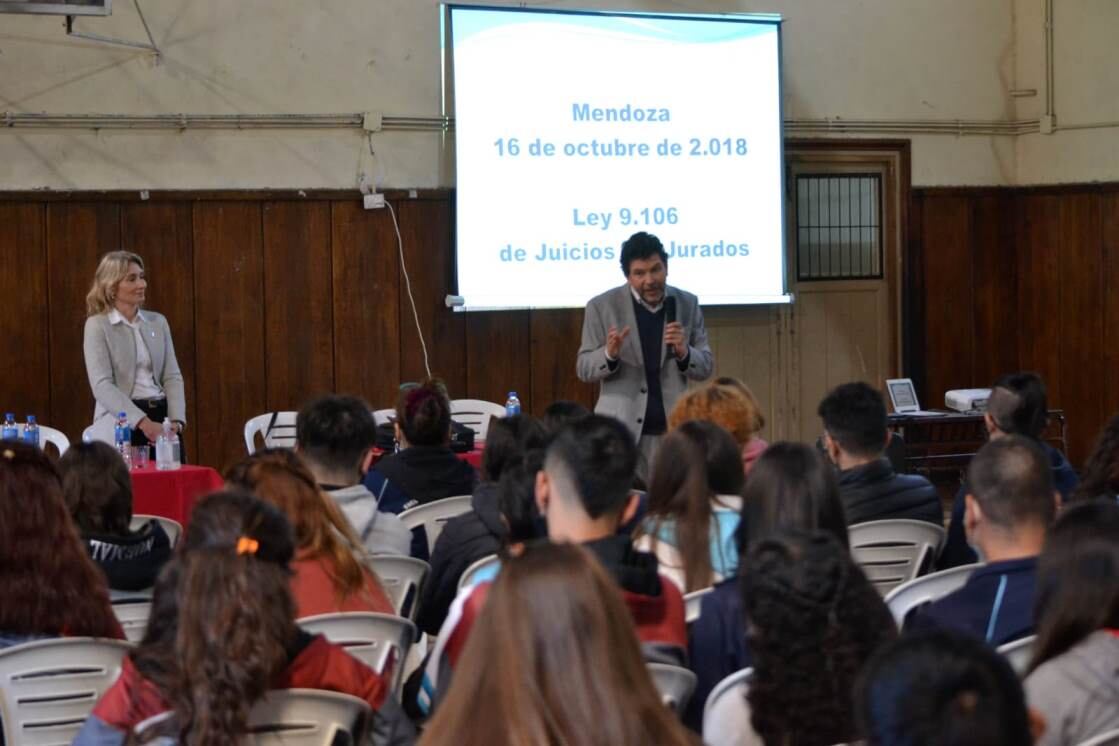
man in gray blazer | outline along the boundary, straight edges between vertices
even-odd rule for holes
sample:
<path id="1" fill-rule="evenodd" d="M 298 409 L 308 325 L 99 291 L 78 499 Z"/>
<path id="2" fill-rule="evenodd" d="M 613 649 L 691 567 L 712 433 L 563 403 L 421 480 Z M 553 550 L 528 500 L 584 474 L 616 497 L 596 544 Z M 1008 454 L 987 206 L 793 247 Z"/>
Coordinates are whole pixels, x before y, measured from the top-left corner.
<path id="1" fill-rule="evenodd" d="M 622 244 L 621 266 L 628 283 L 596 296 L 587 304 L 577 362 L 577 376 L 584 382 L 602 382 L 595 412 L 619 418 L 630 430 L 639 444 L 638 476 L 647 483 L 657 447 L 667 428 L 667 417 L 690 380 L 704 380 L 713 373 L 714 363 L 697 296 L 666 284 L 668 257 L 658 237 L 639 231 Z M 675 305 L 675 320 L 666 323 L 666 305 Z"/>

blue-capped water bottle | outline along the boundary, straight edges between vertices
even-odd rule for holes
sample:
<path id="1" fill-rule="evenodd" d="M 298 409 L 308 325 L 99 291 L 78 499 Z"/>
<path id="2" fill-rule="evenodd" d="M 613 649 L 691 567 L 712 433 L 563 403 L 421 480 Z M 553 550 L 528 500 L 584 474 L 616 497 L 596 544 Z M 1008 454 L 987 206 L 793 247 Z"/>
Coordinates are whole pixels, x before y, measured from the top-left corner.
<path id="1" fill-rule="evenodd" d="M 7 440 L 19 440 L 19 430 L 13 413 L 6 413 L 2 429 L 0 432 L 0 438 Z"/>
<path id="2" fill-rule="evenodd" d="M 505 416 L 508 417 L 516 416 L 521 414 L 521 403 L 515 391 L 510 391 L 507 399 L 505 403 Z"/>
<path id="3" fill-rule="evenodd" d="M 122 411 L 118 414 L 118 418 L 114 434 L 115 446 L 120 453 L 127 466 L 131 469 L 131 428 L 129 424 L 126 412 Z"/>
<path id="4" fill-rule="evenodd" d="M 40 430 L 35 416 L 30 414 L 26 416 L 26 422 L 23 434 L 23 439 L 25 443 L 36 447 L 40 447 Z"/>

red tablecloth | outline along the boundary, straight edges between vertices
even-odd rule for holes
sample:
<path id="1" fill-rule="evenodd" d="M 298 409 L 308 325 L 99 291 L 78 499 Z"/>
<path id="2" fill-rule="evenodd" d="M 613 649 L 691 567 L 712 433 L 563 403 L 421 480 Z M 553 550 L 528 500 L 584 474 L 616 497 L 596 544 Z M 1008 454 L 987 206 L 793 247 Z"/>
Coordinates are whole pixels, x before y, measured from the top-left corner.
<path id="1" fill-rule="evenodd" d="M 176 470 L 159 471 L 152 462 L 147 468 L 131 470 L 134 513 L 155 515 L 170 518 L 186 526 L 195 501 L 199 496 L 222 487 L 224 483 L 217 471 L 208 467 L 185 465 Z"/>
<path id="2" fill-rule="evenodd" d="M 483 449 L 477 446 L 475 449 L 465 452 L 455 454 L 459 459 L 471 464 L 477 470 L 481 471 Z M 374 448 L 373 450 L 374 458 L 372 463 L 374 464 L 389 452 Z"/>

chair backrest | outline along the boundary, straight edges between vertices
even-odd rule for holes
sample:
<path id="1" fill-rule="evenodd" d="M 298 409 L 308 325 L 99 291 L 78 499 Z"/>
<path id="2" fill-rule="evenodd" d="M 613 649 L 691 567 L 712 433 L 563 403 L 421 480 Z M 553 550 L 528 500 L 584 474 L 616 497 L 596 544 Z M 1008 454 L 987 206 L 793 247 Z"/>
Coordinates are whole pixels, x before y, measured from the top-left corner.
<path id="1" fill-rule="evenodd" d="M 70 442 L 67 436 L 58 429 L 39 424 L 39 431 L 40 447 L 44 447 L 48 443 L 54 446 L 60 457 L 69 449 Z M 26 423 L 18 423 L 19 437 L 23 438 Z"/>
<path id="2" fill-rule="evenodd" d="M 374 555 L 365 560 L 378 577 L 397 614 L 403 617 L 414 620 L 417 610 L 419 595 L 425 580 L 430 571 L 430 566 L 422 560 L 398 555 Z"/>
<path id="3" fill-rule="evenodd" d="M 475 585 L 481 582 L 493 580 L 500 570 L 501 561 L 497 554 L 493 554 L 475 561 L 462 573 L 457 586 L 459 590 Z"/>
<path id="4" fill-rule="evenodd" d="M 1032 635 L 1001 645 L 996 650 L 1007 659 L 1019 677 L 1024 677 L 1032 657 L 1036 641 L 1036 635 Z"/>
<path id="5" fill-rule="evenodd" d="M 0 718 L 5 742 L 10 746 L 52 746 L 70 744 L 100 697 L 119 676 L 123 657 L 131 648 L 131 644 L 122 641 L 85 638 L 58 638 L 27 643 L 0 650 Z"/>
<path id="6" fill-rule="evenodd" d="M 1077 746 L 1119 746 L 1119 729 L 1115 729 L 1097 735 L 1085 741 L 1080 742 Z"/>
<path id="7" fill-rule="evenodd" d="M 130 529 L 134 531 L 138 530 L 148 521 L 155 521 L 163 528 L 169 539 L 172 549 L 176 546 L 183 532 L 183 526 L 179 522 L 169 518 L 148 514 L 134 514 L 130 523 Z"/>
<path id="8" fill-rule="evenodd" d="M 249 419 L 244 425 L 244 438 L 248 454 L 253 454 L 257 450 L 256 437 L 260 433 L 265 447 L 272 447 L 293 448 L 295 444 L 296 424 L 297 412 L 291 411 L 278 411 L 258 415 Z"/>
<path id="9" fill-rule="evenodd" d="M 142 600 L 132 597 L 127 600 L 112 604 L 111 607 L 122 627 L 127 640 L 131 642 L 139 642 L 143 638 L 151 611 L 151 600 Z"/>
<path id="10" fill-rule="evenodd" d="M 868 578 L 883 595 L 899 585 L 915 578 L 935 557 L 945 534 L 943 527 L 924 521 L 895 519 L 861 523 L 849 527 L 849 541 L 853 556 L 863 569 Z"/>
<path id="11" fill-rule="evenodd" d="M 277 746 L 351 746 L 363 742 L 372 718 L 372 711 L 365 701 L 351 695 L 331 691 L 308 689 L 271 690 L 250 710 L 248 723 L 250 735 L 243 743 Z M 146 719 L 132 728 L 139 741 L 160 744 L 178 744 L 177 737 L 165 737 L 177 733 L 177 719 L 174 712 L 167 711 Z"/>
<path id="12" fill-rule="evenodd" d="M 476 442 L 484 443 L 488 430 L 491 417 L 496 417 L 500 418 L 505 416 L 505 409 L 503 405 L 482 400 L 466 399 L 451 400 L 451 415 L 454 420 L 473 429 L 476 434 Z"/>
<path id="13" fill-rule="evenodd" d="M 748 746 L 761 745 L 762 741 L 753 730 L 751 723 L 751 711 L 746 697 L 753 672 L 751 667 L 734 673 L 720 681 L 710 693 L 704 705 L 702 728 L 703 742 L 709 746 L 727 746 L 731 744 Z"/>
<path id="14" fill-rule="evenodd" d="M 440 499 L 405 510 L 399 514 L 399 518 L 410 531 L 421 527 L 425 528 L 429 554 L 433 548 L 447 521 L 456 516 L 472 510 L 472 495 L 460 495 Z"/>
<path id="15" fill-rule="evenodd" d="M 691 592 L 684 595 L 686 623 L 690 624 L 700 617 L 703 597 L 710 593 L 714 590 L 713 587 L 706 588 Z"/>
<path id="16" fill-rule="evenodd" d="M 394 408 L 388 408 L 384 409 L 374 410 L 372 413 L 376 425 L 380 426 L 381 425 L 390 423 L 395 416 L 396 413 Z"/>
<path id="17" fill-rule="evenodd" d="M 680 714 L 684 712 L 697 683 L 697 677 L 693 672 L 680 666 L 660 663 L 647 663 L 646 666 L 657 690 L 661 696 L 662 702 Z"/>
<path id="18" fill-rule="evenodd" d="M 938 599 L 962 587 L 975 569 L 982 567 L 981 562 L 952 568 L 913 579 L 892 589 L 885 597 L 885 601 L 900 629 L 910 611 L 921 605 Z"/>
<path id="19" fill-rule="evenodd" d="M 416 626 L 410 621 L 398 616 L 368 612 L 341 612 L 304 617 L 298 620 L 298 624 L 310 633 L 323 635 L 330 641 L 342 646 L 352 655 L 383 675 L 391 675 L 391 689 L 398 698 L 403 679 L 404 661 L 417 635 Z"/>

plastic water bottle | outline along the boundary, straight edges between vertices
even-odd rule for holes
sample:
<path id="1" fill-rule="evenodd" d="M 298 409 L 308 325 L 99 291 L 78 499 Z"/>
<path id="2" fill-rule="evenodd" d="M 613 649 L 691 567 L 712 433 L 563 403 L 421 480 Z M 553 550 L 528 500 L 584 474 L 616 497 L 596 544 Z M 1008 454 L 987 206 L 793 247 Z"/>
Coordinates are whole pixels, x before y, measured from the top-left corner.
<path id="1" fill-rule="evenodd" d="M 127 418 L 127 413 L 123 411 L 119 413 L 114 435 L 116 448 L 124 460 L 126 465 L 131 469 L 131 435 L 132 431 Z"/>
<path id="2" fill-rule="evenodd" d="M 26 418 L 26 422 L 23 435 L 24 442 L 35 447 L 40 447 L 40 433 L 35 416 L 29 414 Z"/>
<path id="3" fill-rule="evenodd" d="M 173 430 L 171 421 L 165 418 L 162 424 L 162 431 L 156 440 L 156 464 L 158 470 L 171 470 L 178 469 L 181 465 L 178 437 Z"/>
<path id="4" fill-rule="evenodd" d="M 516 416 L 521 414 L 521 403 L 515 391 L 510 391 L 507 399 L 505 403 L 505 416 L 508 417 Z"/>
<path id="5" fill-rule="evenodd" d="M 19 440 L 19 430 L 13 413 L 6 413 L 2 429 L 0 432 L 0 439 L 11 440 Z"/>

